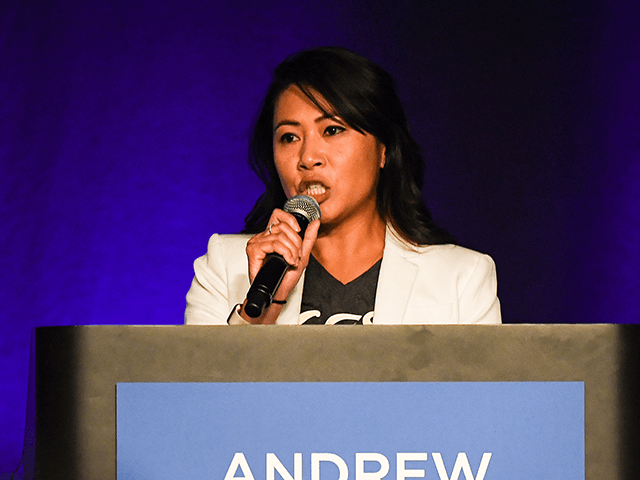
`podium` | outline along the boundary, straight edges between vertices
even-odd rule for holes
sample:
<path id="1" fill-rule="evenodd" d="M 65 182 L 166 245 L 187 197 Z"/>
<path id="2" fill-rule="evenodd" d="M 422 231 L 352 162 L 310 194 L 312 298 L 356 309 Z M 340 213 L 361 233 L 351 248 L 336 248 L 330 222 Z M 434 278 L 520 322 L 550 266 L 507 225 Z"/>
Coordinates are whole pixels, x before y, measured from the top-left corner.
<path id="1" fill-rule="evenodd" d="M 454 385 L 460 382 L 477 384 L 533 382 L 582 382 L 584 389 L 584 479 L 623 480 L 636 479 L 640 468 L 640 327 L 633 325 L 503 325 L 495 326 L 222 326 L 87 326 L 38 328 L 34 331 L 25 442 L 25 478 L 52 479 L 117 479 L 116 392 L 118 384 L 157 383 L 263 384 L 268 383 L 307 384 L 324 383 L 427 384 Z M 433 472 L 421 476 L 438 479 Z M 484 480 L 496 479 L 488 472 Z M 394 479 L 393 470 L 386 479 Z"/>

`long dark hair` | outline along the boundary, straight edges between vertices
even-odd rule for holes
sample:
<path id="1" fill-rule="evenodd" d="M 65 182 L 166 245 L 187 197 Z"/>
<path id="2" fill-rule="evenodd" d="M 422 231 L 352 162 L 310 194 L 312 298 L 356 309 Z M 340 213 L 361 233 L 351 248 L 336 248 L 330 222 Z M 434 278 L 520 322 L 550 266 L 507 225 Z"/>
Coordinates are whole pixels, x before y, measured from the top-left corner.
<path id="1" fill-rule="evenodd" d="M 377 193 L 377 207 L 380 214 L 405 241 L 418 245 L 453 243 L 452 237 L 434 224 L 432 217 L 421 196 L 424 179 L 424 164 L 419 147 L 409 132 L 404 110 L 397 95 L 392 77 L 378 65 L 346 49 L 335 47 L 324 47 L 301 52 L 290 57 L 277 67 L 256 121 L 250 143 L 249 159 L 251 167 L 267 187 L 245 220 L 244 233 L 257 233 L 264 230 L 274 208 L 281 208 L 286 198 L 275 167 L 273 149 L 273 125 L 275 105 L 281 94 L 291 85 L 297 85 L 323 112 L 324 109 L 316 97 L 321 95 L 335 111 L 324 113 L 335 114 L 357 131 L 372 134 L 386 147 L 385 166 L 381 170 Z"/>

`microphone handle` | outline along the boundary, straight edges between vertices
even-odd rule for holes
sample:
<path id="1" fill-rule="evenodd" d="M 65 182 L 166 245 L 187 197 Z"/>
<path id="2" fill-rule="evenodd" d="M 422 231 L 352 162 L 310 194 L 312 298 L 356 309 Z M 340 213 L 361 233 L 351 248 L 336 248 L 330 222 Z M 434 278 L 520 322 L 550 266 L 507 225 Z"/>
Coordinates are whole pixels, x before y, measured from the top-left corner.
<path id="1" fill-rule="evenodd" d="M 289 265 L 280 254 L 272 253 L 267 256 L 263 265 L 256 276 L 246 296 L 247 301 L 244 308 L 244 312 L 251 318 L 258 318 L 266 308 L 271 305 L 273 297 L 279 286 L 289 266 Z M 303 215 L 297 212 L 290 212 L 296 219 L 300 228 L 299 234 L 302 239 L 309 223 L 309 219 Z"/>
<path id="2" fill-rule="evenodd" d="M 271 304 L 274 293 L 276 292 L 289 266 L 282 256 L 276 253 L 273 253 L 268 255 L 263 265 L 256 276 L 247 294 L 247 301 L 244 308 L 245 313 L 252 318 L 256 318 L 260 316 L 265 308 Z"/>

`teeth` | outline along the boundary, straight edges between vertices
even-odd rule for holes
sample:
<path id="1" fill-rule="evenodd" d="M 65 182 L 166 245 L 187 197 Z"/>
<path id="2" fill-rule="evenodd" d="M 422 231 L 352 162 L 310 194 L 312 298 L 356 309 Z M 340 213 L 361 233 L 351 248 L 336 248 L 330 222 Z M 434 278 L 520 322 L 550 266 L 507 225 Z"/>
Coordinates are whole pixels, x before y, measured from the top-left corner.
<path id="1" fill-rule="evenodd" d="M 320 195 L 325 193 L 326 192 L 326 188 L 322 185 L 318 184 L 314 184 L 309 186 L 306 191 L 306 194 L 311 195 Z"/>

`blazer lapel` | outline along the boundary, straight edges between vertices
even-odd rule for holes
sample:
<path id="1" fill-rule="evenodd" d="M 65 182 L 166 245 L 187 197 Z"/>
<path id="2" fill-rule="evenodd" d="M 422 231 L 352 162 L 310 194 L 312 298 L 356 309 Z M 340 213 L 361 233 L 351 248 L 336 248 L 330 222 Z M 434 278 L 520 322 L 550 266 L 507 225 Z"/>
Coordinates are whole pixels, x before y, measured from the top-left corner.
<path id="1" fill-rule="evenodd" d="M 378 325 L 403 323 L 404 315 L 418 271 L 418 266 L 410 261 L 411 257 L 419 254 L 406 247 L 396 237 L 390 228 L 387 228 L 383 258 L 377 288 L 373 323 Z"/>
<path id="2" fill-rule="evenodd" d="M 381 268 L 378 281 L 374 311 L 374 324 L 378 325 L 403 323 L 404 315 L 418 271 L 418 266 L 411 261 L 411 257 L 418 255 L 418 252 L 413 252 L 410 247 L 404 246 L 389 227 L 386 229 L 385 246 Z M 296 286 L 289 296 L 287 302 L 276 323 L 283 325 L 297 325 L 299 321 L 300 310 L 304 283 L 305 272 Z"/>

